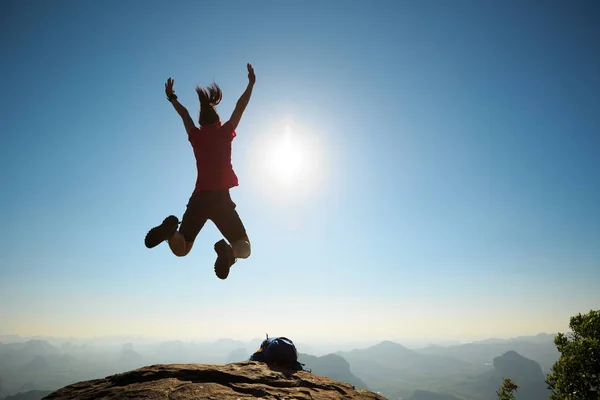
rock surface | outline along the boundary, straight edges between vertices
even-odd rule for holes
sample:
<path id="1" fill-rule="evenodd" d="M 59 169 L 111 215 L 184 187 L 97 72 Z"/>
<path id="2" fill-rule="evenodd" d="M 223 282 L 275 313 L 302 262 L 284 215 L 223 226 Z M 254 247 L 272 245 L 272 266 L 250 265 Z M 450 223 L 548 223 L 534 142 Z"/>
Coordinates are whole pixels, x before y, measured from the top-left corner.
<path id="1" fill-rule="evenodd" d="M 76 383 L 56 391 L 44 398 L 49 400 L 68 399 L 128 399 L 149 400 L 160 399 L 179 400 L 204 399 L 225 400 L 257 398 L 267 400 L 275 399 L 282 400 L 309 400 L 326 399 L 345 400 L 386 400 L 382 396 L 363 390 L 358 390 L 349 384 L 336 381 L 304 371 L 294 371 L 267 366 L 263 363 L 247 361 L 221 365 L 193 364 L 180 364 L 154 365 L 100 379 Z"/>

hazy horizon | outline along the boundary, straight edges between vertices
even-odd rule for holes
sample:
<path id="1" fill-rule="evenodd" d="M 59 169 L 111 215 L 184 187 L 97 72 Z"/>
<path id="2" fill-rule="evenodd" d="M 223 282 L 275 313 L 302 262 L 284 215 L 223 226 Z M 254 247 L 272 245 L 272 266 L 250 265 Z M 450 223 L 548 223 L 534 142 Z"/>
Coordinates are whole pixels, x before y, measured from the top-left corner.
<path id="1" fill-rule="evenodd" d="M 389 398 L 408 398 L 419 389 L 438 392 L 459 393 L 464 399 L 483 400 L 486 392 L 491 392 L 501 383 L 481 386 L 500 377 L 516 377 L 529 376 L 528 382 L 543 384 L 544 372 L 548 372 L 559 356 L 551 335 L 539 335 L 518 340 L 489 340 L 464 346 L 448 343 L 435 346 L 413 346 L 402 339 L 402 345 L 376 342 L 307 343 L 293 338 L 299 353 L 299 362 L 315 376 L 323 376 L 364 389 L 384 394 Z M 198 341 L 173 341 L 134 337 L 102 337 L 86 340 L 71 338 L 61 340 L 43 337 L 34 343 L 23 341 L 16 343 L 17 338 L 0 335 L 0 342 L 10 341 L 12 345 L 0 343 L 0 397 L 30 390 L 55 390 L 73 383 L 97 379 L 160 364 L 208 364 L 218 368 L 224 364 L 247 361 L 265 337 L 257 337 L 251 342 L 222 338 L 218 342 Z"/>
<path id="2" fill-rule="evenodd" d="M 3 191 L 0 208 L 0 331 L 8 334 L 88 337 L 108 335 L 252 339 L 266 334 L 289 336 L 296 341 L 475 340 L 567 331 L 570 317 L 600 305 L 600 42 L 600 2 L 467 2 L 405 1 L 251 2 L 104 2 L 8 0 L 0 3 L 2 72 L 0 175 Z M 195 121 L 199 115 L 195 86 L 217 81 L 224 93 L 217 110 L 227 120 L 247 83 L 246 62 L 256 69 L 256 85 L 233 142 L 232 163 L 241 184 L 230 191 L 253 245 L 251 258 L 237 261 L 225 282 L 215 277 L 213 244 L 222 237 L 210 221 L 205 225 L 188 257 L 176 258 L 165 244 L 149 251 L 142 242 L 148 230 L 170 214 L 182 216 L 196 179 L 195 160 L 181 120 L 165 97 L 164 82 L 172 76 L 176 95 Z"/>
<path id="3" fill-rule="evenodd" d="M 192 343 L 202 343 L 207 344 L 225 340 L 237 341 L 247 343 L 263 340 L 266 335 L 250 337 L 211 337 L 201 338 L 189 336 L 174 336 L 130 335 L 103 335 L 83 337 L 71 336 L 56 336 L 38 335 L 26 336 L 14 334 L 0 334 L 0 343 L 8 344 L 31 340 L 41 340 L 65 343 L 73 341 L 86 343 L 91 342 L 100 342 L 115 345 L 130 343 L 150 344 L 171 341 L 178 341 Z M 368 347 L 384 341 L 389 341 L 397 343 L 409 348 L 425 347 L 431 345 L 447 346 L 493 340 L 511 340 L 519 338 L 531 338 L 550 335 L 554 336 L 558 333 L 541 332 L 531 335 L 523 335 L 502 337 L 498 336 L 471 338 L 445 338 L 441 337 L 433 338 L 402 338 L 398 337 L 359 339 L 334 340 L 334 338 L 327 339 L 307 340 L 303 338 L 292 338 L 295 342 L 302 343 L 302 342 L 316 346 L 334 347 L 338 345 L 345 349 L 349 346 Z M 278 335 L 269 334 L 269 336 L 284 336 L 283 332 Z M 18 341 L 10 340 L 14 337 L 19 337 Z M 561 331 L 565 333 L 569 332 L 569 329 Z"/>

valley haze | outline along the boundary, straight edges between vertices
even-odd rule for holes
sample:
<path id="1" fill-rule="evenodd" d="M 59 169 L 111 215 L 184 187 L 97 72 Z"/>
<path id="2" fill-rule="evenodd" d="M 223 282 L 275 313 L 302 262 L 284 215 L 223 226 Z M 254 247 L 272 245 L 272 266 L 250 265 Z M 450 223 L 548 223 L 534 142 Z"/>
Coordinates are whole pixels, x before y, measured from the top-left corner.
<path id="1" fill-rule="evenodd" d="M 543 373 L 547 373 L 559 356 L 553 342 L 554 335 L 541 333 L 534 336 L 524 336 L 506 339 L 490 338 L 480 341 L 460 343 L 416 341 L 401 343 L 389 340 L 344 342 L 305 342 L 292 337 L 299 351 L 299 360 L 313 373 L 351 384 L 358 388 L 375 391 L 389 398 L 408 398 L 446 393 L 460 399 L 485 400 L 499 380 L 501 374 L 514 373 L 518 376 L 529 376 L 525 386 L 525 393 L 544 395 Z M 0 396 L 17 394 L 37 396 L 73 383 L 100 378 L 155 364 L 221 364 L 245 361 L 258 348 L 264 337 L 256 337 L 247 341 L 226 338 L 204 341 L 134 336 L 103 336 L 88 338 L 0 335 Z"/>

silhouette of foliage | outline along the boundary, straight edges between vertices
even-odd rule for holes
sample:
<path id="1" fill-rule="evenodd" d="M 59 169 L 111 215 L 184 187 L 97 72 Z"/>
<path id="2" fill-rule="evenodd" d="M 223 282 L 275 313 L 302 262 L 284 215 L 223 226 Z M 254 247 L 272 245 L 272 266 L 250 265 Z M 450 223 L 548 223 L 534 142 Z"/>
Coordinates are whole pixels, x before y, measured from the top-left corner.
<path id="1" fill-rule="evenodd" d="M 505 378 L 503 384 L 500 388 L 496 393 L 498 396 L 497 400 L 515 400 L 514 392 L 518 389 L 519 386 L 513 382 L 510 378 Z"/>
<path id="2" fill-rule="evenodd" d="M 571 317 L 569 325 L 573 333 L 568 336 L 560 332 L 553 341 L 562 357 L 553 365 L 551 373 L 547 377 L 546 382 L 551 392 L 551 400 L 567 399 L 572 400 L 600 400 L 600 310 L 591 310 L 586 314 L 581 314 Z"/>

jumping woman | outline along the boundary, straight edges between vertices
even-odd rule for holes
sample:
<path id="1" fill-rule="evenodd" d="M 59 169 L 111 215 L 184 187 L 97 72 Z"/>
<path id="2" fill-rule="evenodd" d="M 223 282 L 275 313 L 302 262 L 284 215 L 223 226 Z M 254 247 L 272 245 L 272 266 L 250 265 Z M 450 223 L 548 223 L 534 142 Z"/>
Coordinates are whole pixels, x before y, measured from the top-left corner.
<path id="1" fill-rule="evenodd" d="M 232 142 L 236 135 L 236 129 L 249 102 L 255 81 L 253 66 L 247 64 L 249 84 L 239 99 L 229 120 L 223 124 L 215 108 L 222 100 L 221 88 L 214 82 L 206 88 L 196 87 L 200 103 L 199 128 L 195 125 L 186 108 L 178 102 L 177 97 L 173 89 L 174 80 L 170 77 L 165 85 L 166 96 L 182 119 L 195 156 L 197 169 L 197 178 L 194 190 L 189 200 L 181 224 L 175 215 L 168 216 L 161 224 L 150 229 L 145 238 L 146 248 L 153 248 L 167 240 L 173 254 L 180 257 L 186 256 L 190 251 L 199 232 L 208 220 L 212 221 L 224 237 L 213 246 L 218 256 L 213 267 L 217 277 L 224 280 L 228 277 L 231 266 L 240 258 L 244 259 L 249 257 L 251 252 L 249 239 L 244 226 L 236 210 L 236 205 L 230 197 L 230 189 L 238 185 L 238 179 L 232 167 L 231 158 Z"/>

